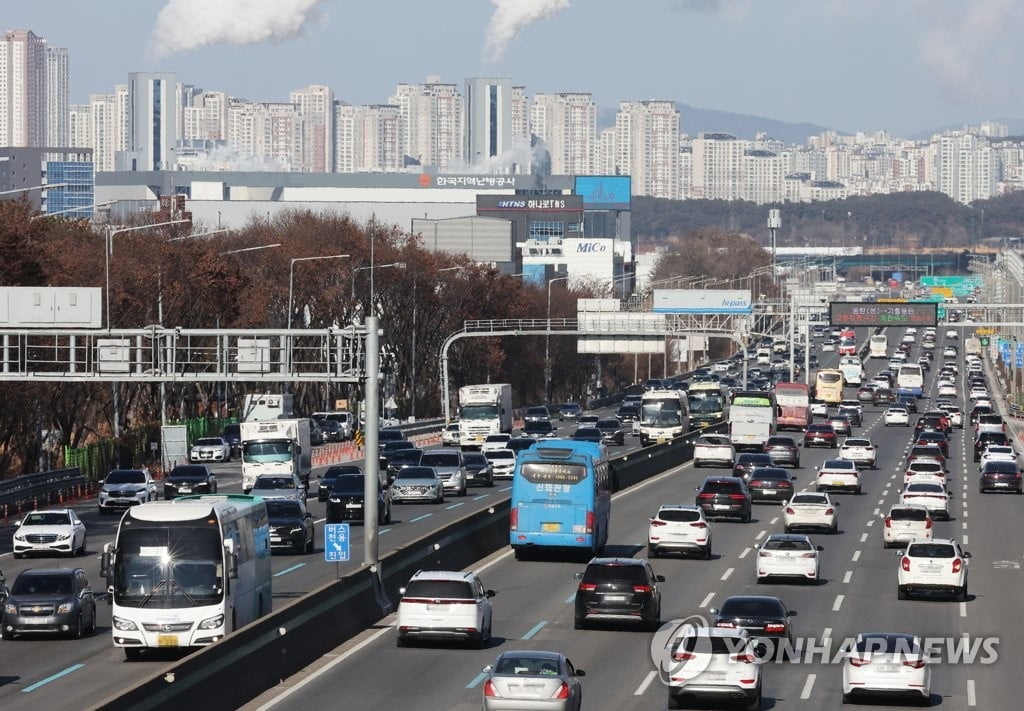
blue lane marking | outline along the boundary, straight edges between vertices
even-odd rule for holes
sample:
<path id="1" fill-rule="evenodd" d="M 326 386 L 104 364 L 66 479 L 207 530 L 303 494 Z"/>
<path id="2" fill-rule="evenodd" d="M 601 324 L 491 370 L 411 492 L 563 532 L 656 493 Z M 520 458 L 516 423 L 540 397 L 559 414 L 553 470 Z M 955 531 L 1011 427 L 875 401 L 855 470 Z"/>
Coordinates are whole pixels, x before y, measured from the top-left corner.
<path id="1" fill-rule="evenodd" d="M 528 640 L 535 636 L 547 623 L 547 621 L 541 621 L 528 631 L 522 638 L 524 640 Z"/>
<path id="2" fill-rule="evenodd" d="M 507 487 L 500 489 L 501 492 L 505 492 L 511 490 L 512 487 L 510 486 L 508 487 Z"/>
<path id="3" fill-rule="evenodd" d="M 378 535 L 382 535 L 390 531 L 392 529 L 388 528 L 383 528 L 385 529 L 381 529 L 378 531 Z"/>
<path id="4" fill-rule="evenodd" d="M 43 679 L 29 686 L 22 689 L 22 693 L 28 693 L 33 691 L 40 687 L 67 675 L 85 666 L 84 664 L 80 663 L 71 666 L 61 671 Z"/>
<path id="5" fill-rule="evenodd" d="M 297 564 L 273 574 L 273 577 L 278 577 L 294 571 L 306 565 L 303 563 L 299 563 Z"/>
<path id="6" fill-rule="evenodd" d="M 574 593 L 569 596 L 565 601 L 566 604 L 574 602 L 576 595 L 575 591 Z"/>
<path id="7" fill-rule="evenodd" d="M 474 497 L 473 501 L 479 501 L 489 496 L 489 494 L 484 494 Z"/>
<path id="8" fill-rule="evenodd" d="M 410 520 L 410 524 L 424 519 L 428 517 L 432 516 L 432 513 L 427 513 L 422 515 L 421 515 Z"/>
<path id="9" fill-rule="evenodd" d="M 446 505 L 446 510 L 450 510 L 464 505 L 464 502 L 461 502 L 454 504 L 447 506 Z"/>
<path id="10" fill-rule="evenodd" d="M 481 672 L 468 683 L 465 688 L 471 689 L 479 685 L 483 680 L 487 678 L 488 674 Z"/>

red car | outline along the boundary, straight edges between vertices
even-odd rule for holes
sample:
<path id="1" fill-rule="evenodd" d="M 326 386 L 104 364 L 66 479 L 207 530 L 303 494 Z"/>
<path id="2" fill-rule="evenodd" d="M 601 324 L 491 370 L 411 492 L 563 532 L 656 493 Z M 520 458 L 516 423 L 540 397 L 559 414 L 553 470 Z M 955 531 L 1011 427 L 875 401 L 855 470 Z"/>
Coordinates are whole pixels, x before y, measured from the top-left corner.
<path id="1" fill-rule="evenodd" d="M 818 423 L 808 425 L 804 436 L 803 445 L 806 448 L 812 446 L 825 446 L 831 448 L 837 448 L 837 437 L 834 429 L 831 424 Z"/>

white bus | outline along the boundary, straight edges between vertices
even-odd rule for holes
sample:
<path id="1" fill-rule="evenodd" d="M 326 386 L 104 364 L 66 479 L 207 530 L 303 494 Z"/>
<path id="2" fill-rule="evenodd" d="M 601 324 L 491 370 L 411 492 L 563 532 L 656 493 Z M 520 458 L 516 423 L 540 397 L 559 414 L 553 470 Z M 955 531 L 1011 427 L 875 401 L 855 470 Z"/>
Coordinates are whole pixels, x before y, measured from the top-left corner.
<path id="1" fill-rule="evenodd" d="M 915 397 L 921 397 L 923 393 L 923 374 L 921 366 L 916 364 L 905 364 L 900 366 L 897 372 L 896 383 L 896 395 L 911 395 Z"/>
<path id="2" fill-rule="evenodd" d="M 762 391 L 733 391 L 730 396 L 729 415 L 729 432 L 730 440 L 736 449 L 749 448 L 761 451 L 768 438 L 776 434 L 778 411 L 774 393 Z"/>
<path id="3" fill-rule="evenodd" d="M 114 646 L 123 648 L 128 660 L 139 659 L 146 648 L 184 648 L 206 646 L 271 611 L 271 569 L 268 513 L 263 499 L 241 495 L 200 495 L 147 503 L 129 509 L 123 517 L 113 543 L 105 545 L 100 574 L 106 577 L 112 610 L 112 634 Z"/>
<path id="4" fill-rule="evenodd" d="M 869 357 L 874 358 L 886 358 L 888 355 L 888 343 L 887 336 L 883 334 L 877 334 L 871 336 L 869 340 Z"/>
<path id="5" fill-rule="evenodd" d="M 689 417 L 686 398 L 679 390 L 655 390 L 643 393 L 641 398 L 639 422 L 639 434 L 641 445 L 646 446 L 652 442 L 666 441 L 681 436 L 689 430 Z"/>

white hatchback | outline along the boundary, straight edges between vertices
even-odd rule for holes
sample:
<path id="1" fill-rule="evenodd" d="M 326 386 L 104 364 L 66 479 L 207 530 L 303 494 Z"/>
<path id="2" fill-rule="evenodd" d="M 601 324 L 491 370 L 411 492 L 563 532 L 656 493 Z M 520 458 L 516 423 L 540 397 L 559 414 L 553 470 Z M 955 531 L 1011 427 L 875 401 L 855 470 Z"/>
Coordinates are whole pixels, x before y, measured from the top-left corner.
<path id="1" fill-rule="evenodd" d="M 701 507 L 692 505 L 662 505 L 654 517 L 649 519 L 648 558 L 656 558 L 665 553 L 696 553 L 706 560 L 711 558 L 712 536 L 709 524 Z"/>
<path id="2" fill-rule="evenodd" d="M 758 551 L 755 560 L 756 582 L 761 583 L 772 577 L 780 577 L 795 578 L 816 584 L 819 580 L 820 559 L 819 553 L 824 549 L 820 546 L 815 546 L 805 534 L 771 534 L 762 544 L 755 544 L 754 548 Z"/>
<path id="3" fill-rule="evenodd" d="M 417 571 L 406 586 L 399 590 L 401 597 L 398 606 L 396 628 L 397 632 L 396 645 L 400 647 L 413 640 L 465 641 L 481 648 L 485 648 L 491 636 L 493 608 L 490 599 L 495 595 L 494 591 L 485 589 L 477 575 L 472 572 L 444 571 Z"/>
<path id="4" fill-rule="evenodd" d="M 851 491 L 855 494 L 860 494 L 862 490 L 859 472 L 854 462 L 841 459 L 825 460 L 823 465 L 817 468 L 816 491 L 835 490 Z"/>
<path id="5" fill-rule="evenodd" d="M 795 494 L 783 507 L 784 532 L 789 533 L 798 529 L 806 529 L 811 528 L 826 531 L 831 534 L 835 534 L 838 529 L 838 502 L 833 502 L 828 493 L 804 491 Z"/>
<path id="6" fill-rule="evenodd" d="M 920 459 L 915 459 L 907 464 L 904 474 L 904 486 L 912 482 L 929 481 L 943 485 L 947 482 L 945 478 L 946 473 L 945 468 L 942 462 L 936 460 Z"/>
<path id="7" fill-rule="evenodd" d="M 712 700 L 719 701 L 742 699 L 747 709 L 760 709 L 762 687 L 760 666 L 754 642 L 745 629 L 705 628 L 684 628 L 684 634 L 669 643 L 670 657 L 666 664 L 668 671 L 668 708 L 680 708 L 684 699 Z"/>
<path id="8" fill-rule="evenodd" d="M 892 406 L 887 409 L 884 414 L 884 424 L 886 427 L 895 425 L 904 426 L 909 426 L 909 411 L 904 407 L 900 407 Z"/>
<path id="9" fill-rule="evenodd" d="M 887 548 L 914 540 L 931 540 L 933 536 L 933 521 L 927 509 L 918 505 L 901 505 L 893 505 L 887 514 L 883 516 L 883 548 Z"/>
<path id="10" fill-rule="evenodd" d="M 852 648 L 844 654 L 842 689 L 844 705 L 860 695 L 896 695 L 918 700 L 923 705 L 930 705 L 930 671 L 921 639 L 913 635 L 894 633 L 866 633 L 858 634 Z"/>
<path id="11" fill-rule="evenodd" d="M 1017 454 L 1015 450 L 1012 446 L 1004 445 L 989 445 L 982 454 L 979 463 L 979 470 L 983 469 L 988 462 L 995 461 L 1004 461 L 1017 462 Z"/>
<path id="12" fill-rule="evenodd" d="M 934 539 L 930 541 L 912 541 L 907 547 L 906 551 L 901 551 L 896 554 L 900 559 L 898 571 L 898 599 L 904 600 L 917 593 L 926 593 L 951 594 L 960 602 L 966 601 L 968 588 L 968 560 L 971 553 L 964 552 L 954 539 Z"/>

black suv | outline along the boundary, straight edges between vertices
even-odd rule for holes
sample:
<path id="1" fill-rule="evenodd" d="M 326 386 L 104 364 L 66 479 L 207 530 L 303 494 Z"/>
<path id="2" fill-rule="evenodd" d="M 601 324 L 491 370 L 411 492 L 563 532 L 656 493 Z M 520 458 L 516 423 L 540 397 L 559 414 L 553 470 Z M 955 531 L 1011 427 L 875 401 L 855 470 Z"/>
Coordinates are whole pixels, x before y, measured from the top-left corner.
<path id="1" fill-rule="evenodd" d="M 737 457 L 733 467 L 733 476 L 747 480 L 751 471 L 755 468 L 760 467 L 769 467 L 773 466 L 773 460 L 770 454 L 764 453 L 748 453 L 739 454 Z"/>
<path id="2" fill-rule="evenodd" d="M 738 517 L 744 524 L 751 521 L 752 503 L 751 496 L 743 479 L 736 477 L 707 477 L 701 486 L 696 487 L 697 494 L 695 503 L 702 508 L 707 518 L 716 518 L 722 516 Z M 764 466 L 771 466 L 770 462 Z"/>
<path id="3" fill-rule="evenodd" d="M 9 640 L 19 634 L 62 635 L 77 639 L 86 631 L 96 632 L 96 602 L 85 571 L 80 568 L 30 569 L 21 571 L 4 602 L 0 630 L 3 640 Z"/>
<path id="4" fill-rule="evenodd" d="M 265 501 L 269 521 L 271 550 L 284 548 L 299 554 L 312 552 L 314 545 L 314 519 L 303 503 L 295 500 L 273 499 Z"/>
<path id="5" fill-rule="evenodd" d="M 318 480 L 317 497 L 319 502 L 326 502 L 336 479 L 340 476 L 349 474 L 362 475 L 362 471 L 360 467 L 356 465 L 340 465 L 329 467 Z"/>
<path id="6" fill-rule="evenodd" d="M 987 447 L 993 444 L 997 445 L 1012 446 L 1012 444 L 1008 437 L 1002 432 L 994 432 L 990 431 L 980 433 L 974 443 L 973 453 L 973 461 L 979 462 L 982 454 Z"/>
<path id="7" fill-rule="evenodd" d="M 364 475 L 360 473 L 340 476 L 335 479 L 333 488 L 329 494 L 326 510 L 326 523 L 337 523 L 350 520 L 362 522 L 364 518 L 364 505 L 365 499 L 364 492 L 365 482 Z M 391 524 L 391 502 L 390 489 L 383 487 L 378 487 L 378 514 L 377 519 L 379 524 Z"/>
<path id="8" fill-rule="evenodd" d="M 173 499 L 177 496 L 199 494 L 217 494 L 217 480 L 205 464 L 176 465 L 170 472 L 164 481 L 164 499 L 169 500 Z"/>
<path id="9" fill-rule="evenodd" d="M 648 560 L 631 558 L 594 558 L 589 562 L 585 571 L 574 576 L 579 582 L 575 598 L 574 624 L 576 629 L 583 629 L 591 621 L 603 621 L 619 622 L 624 620 L 638 622 L 649 631 L 657 631 L 661 623 L 661 593 L 658 585 L 666 580 L 664 576 L 655 574 Z"/>

